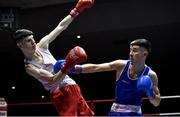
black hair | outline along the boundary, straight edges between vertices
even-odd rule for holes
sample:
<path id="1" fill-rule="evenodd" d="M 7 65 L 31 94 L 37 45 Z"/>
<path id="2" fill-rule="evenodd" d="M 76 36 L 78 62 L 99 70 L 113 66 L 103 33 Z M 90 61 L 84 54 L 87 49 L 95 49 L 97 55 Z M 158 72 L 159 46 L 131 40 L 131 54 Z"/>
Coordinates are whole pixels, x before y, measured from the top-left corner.
<path id="1" fill-rule="evenodd" d="M 13 36 L 15 42 L 21 41 L 23 38 L 28 36 L 33 35 L 33 32 L 27 29 L 20 29 L 16 30 Z"/>
<path id="2" fill-rule="evenodd" d="M 137 39 L 133 41 L 129 44 L 133 46 L 134 45 L 138 45 L 138 46 L 146 48 L 148 52 L 151 52 L 151 42 L 146 39 Z"/>

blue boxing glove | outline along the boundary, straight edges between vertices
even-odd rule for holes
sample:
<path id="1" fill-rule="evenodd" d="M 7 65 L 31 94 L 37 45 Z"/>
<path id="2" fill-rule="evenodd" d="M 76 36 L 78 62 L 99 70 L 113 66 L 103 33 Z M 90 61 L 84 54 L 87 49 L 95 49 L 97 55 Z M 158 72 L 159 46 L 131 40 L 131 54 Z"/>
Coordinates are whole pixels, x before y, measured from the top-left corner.
<path id="1" fill-rule="evenodd" d="M 61 68 L 64 63 L 65 60 L 63 59 L 61 59 L 57 61 L 54 66 L 54 73 L 57 73 Z"/>
<path id="2" fill-rule="evenodd" d="M 57 73 L 62 67 L 65 61 L 64 59 L 61 59 L 57 61 L 54 66 L 54 73 Z M 78 67 L 74 66 L 69 73 L 70 74 L 74 73 L 75 74 L 81 73 L 82 71 L 82 67 L 80 66 Z"/>
<path id="3" fill-rule="evenodd" d="M 153 83 L 151 78 L 147 75 L 143 76 L 142 76 L 138 79 L 137 84 L 137 89 L 139 90 L 143 90 L 149 98 L 153 99 L 154 97 L 155 99 L 155 95 L 153 89 Z"/>

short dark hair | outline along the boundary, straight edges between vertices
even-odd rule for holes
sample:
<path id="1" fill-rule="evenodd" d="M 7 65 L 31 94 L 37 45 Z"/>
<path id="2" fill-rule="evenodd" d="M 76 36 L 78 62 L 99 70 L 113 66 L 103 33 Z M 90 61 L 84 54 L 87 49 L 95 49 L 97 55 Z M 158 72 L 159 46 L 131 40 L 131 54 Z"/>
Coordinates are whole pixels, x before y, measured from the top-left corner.
<path id="1" fill-rule="evenodd" d="M 148 52 L 151 52 L 151 42 L 146 39 L 137 39 L 133 41 L 129 44 L 133 46 L 134 45 L 138 45 L 138 46 L 146 48 Z"/>
<path id="2" fill-rule="evenodd" d="M 20 29 L 16 30 L 13 36 L 13 37 L 15 41 L 16 42 L 20 41 L 25 37 L 32 35 L 33 35 L 33 32 L 27 29 Z"/>

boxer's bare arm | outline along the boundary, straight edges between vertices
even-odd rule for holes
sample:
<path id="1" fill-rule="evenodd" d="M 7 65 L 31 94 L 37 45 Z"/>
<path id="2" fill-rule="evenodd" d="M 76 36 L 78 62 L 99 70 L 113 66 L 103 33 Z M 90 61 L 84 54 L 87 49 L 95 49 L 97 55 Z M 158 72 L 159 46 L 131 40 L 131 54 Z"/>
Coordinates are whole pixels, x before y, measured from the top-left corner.
<path id="1" fill-rule="evenodd" d="M 60 71 L 58 72 L 54 75 L 51 73 L 43 69 L 40 69 L 34 66 L 35 65 L 28 64 L 26 66 L 25 64 L 26 71 L 27 73 L 37 79 L 43 80 L 47 81 L 51 83 L 56 83 L 57 81 L 57 83 L 62 80 L 65 76 L 65 74 L 64 74 Z"/>
<path id="2" fill-rule="evenodd" d="M 47 35 L 41 39 L 39 43 L 36 45 L 41 48 L 48 49 L 49 43 L 51 43 L 60 33 L 66 29 L 73 20 L 75 18 L 71 17 L 71 15 L 66 16 L 59 24 L 58 24 L 56 28 Z"/>
<path id="3" fill-rule="evenodd" d="M 65 17 L 58 25 L 56 28 L 47 35 L 41 39 L 39 43 L 36 45 L 38 46 L 45 49 L 49 49 L 48 48 L 49 43 L 50 43 L 64 30 L 65 30 L 74 19 L 76 17 L 82 12 L 85 10 L 83 9 L 91 8 L 93 6 L 94 2 L 94 0 L 79 0 L 74 9 L 72 10 L 71 10 L 70 14 Z"/>
<path id="4" fill-rule="evenodd" d="M 119 71 L 121 71 L 124 66 L 124 65 L 126 61 L 122 60 L 116 60 L 111 62 L 99 64 L 84 64 L 80 67 L 82 67 L 82 73 L 91 73 L 98 72 L 109 71 L 113 71 L 114 70 L 118 72 Z"/>
<path id="5" fill-rule="evenodd" d="M 155 98 L 154 99 L 150 99 L 150 102 L 155 106 L 159 106 L 160 104 L 161 99 L 160 96 L 160 92 L 158 86 L 158 79 L 157 74 L 153 71 L 151 70 L 149 74 L 151 76 L 153 83 L 153 89 L 155 94 Z"/>

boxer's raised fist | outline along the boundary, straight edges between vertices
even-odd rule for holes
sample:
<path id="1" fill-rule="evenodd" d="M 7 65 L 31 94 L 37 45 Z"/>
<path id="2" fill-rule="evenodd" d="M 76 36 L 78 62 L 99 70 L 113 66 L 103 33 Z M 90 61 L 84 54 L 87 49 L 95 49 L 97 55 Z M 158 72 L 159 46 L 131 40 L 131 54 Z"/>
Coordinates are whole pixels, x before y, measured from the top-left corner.
<path id="1" fill-rule="evenodd" d="M 91 8 L 93 6 L 94 2 L 94 0 L 79 0 L 74 9 L 71 10 L 70 14 L 72 17 L 76 17 L 77 16 L 82 12 L 85 10 L 83 9 Z"/>

